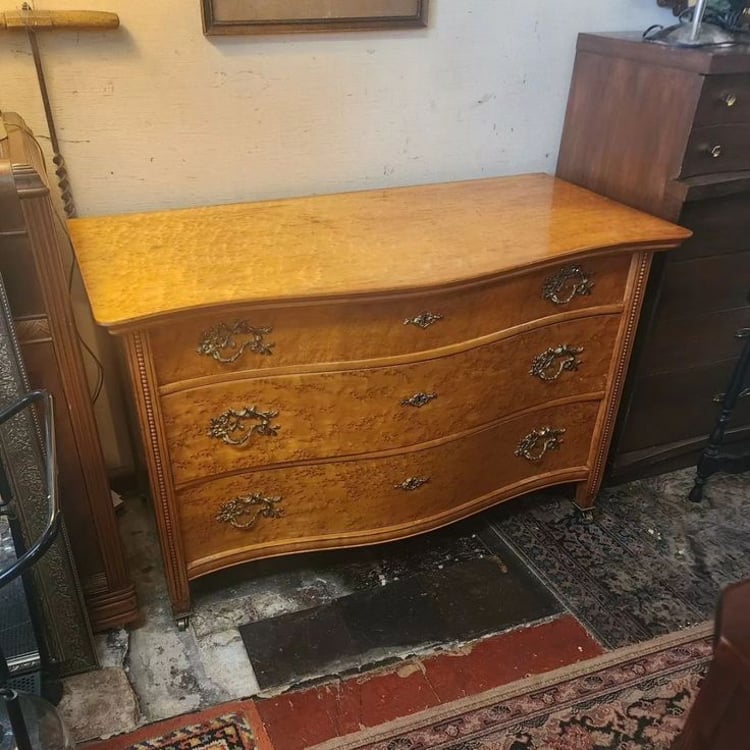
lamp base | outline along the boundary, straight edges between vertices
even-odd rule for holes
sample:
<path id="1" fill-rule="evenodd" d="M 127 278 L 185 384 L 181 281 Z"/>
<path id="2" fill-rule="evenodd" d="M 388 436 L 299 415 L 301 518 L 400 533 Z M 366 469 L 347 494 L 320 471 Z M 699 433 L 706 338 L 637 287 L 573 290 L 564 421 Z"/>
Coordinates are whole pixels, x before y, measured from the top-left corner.
<path id="1" fill-rule="evenodd" d="M 699 27 L 697 35 L 693 37 L 693 24 L 678 24 L 662 29 L 647 37 L 646 41 L 672 46 L 683 47 L 730 46 L 739 43 L 733 34 L 713 24 L 701 23 Z"/>

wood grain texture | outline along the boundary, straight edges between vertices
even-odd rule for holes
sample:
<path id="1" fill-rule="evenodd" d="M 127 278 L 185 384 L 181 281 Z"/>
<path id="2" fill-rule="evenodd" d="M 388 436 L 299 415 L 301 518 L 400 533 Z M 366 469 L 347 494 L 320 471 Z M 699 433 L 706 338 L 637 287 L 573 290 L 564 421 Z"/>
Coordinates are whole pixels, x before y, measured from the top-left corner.
<path id="1" fill-rule="evenodd" d="M 634 211 L 627 210 L 547 177 L 528 176 L 515 179 L 331 197 L 263 207 L 262 213 L 280 218 L 318 207 L 304 234 L 315 251 L 314 266 L 297 265 L 300 224 L 283 220 L 269 239 L 270 225 L 260 222 L 251 238 L 255 248 L 277 243 L 268 263 L 277 269 L 267 278 L 260 272 L 265 258 L 249 256 L 243 261 L 259 285 L 208 315 L 198 297 L 190 310 L 165 312 L 153 295 L 145 297 L 158 307 L 114 328 L 125 332 L 126 352 L 144 441 L 173 610 L 179 616 L 190 611 L 189 579 L 247 560 L 298 551 L 368 544 L 426 531 L 530 490 L 568 481 L 579 482 L 578 503 L 588 508 L 597 493 L 652 253 L 678 244 L 688 233 Z M 188 251 L 177 266 L 148 282 L 163 297 L 180 297 L 179 279 L 187 279 L 183 303 L 190 300 L 190 277 L 199 275 L 200 258 Z M 160 257 L 175 259 L 200 216 L 232 218 L 244 207 L 229 207 L 228 213 L 178 212 L 169 218 L 175 228 Z M 541 353 L 572 346 L 580 363 L 548 382 L 529 373 Z M 222 341 L 220 350 L 199 344 L 205 331 L 222 323 L 232 329 L 239 321 L 234 342 Z M 514 455 L 521 439 L 533 437 L 532 458 L 547 439 L 563 438 L 561 447 L 530 460 Z M 359 248 L 344 264 L 341 237 L 351 238 L 352 247 L 373 249 L 372 258 L 382 264 L 384 248 L 390 247 L 388 265 L 365 265 Z M 230 229 L 212 230 L 214 267 L 238 251 L 218 239 L 225 231 L 236 235 L 241 222 Z M 104 233 L 96 240 L 101 261 L 112 258 L 112 245 Z M 402 268 L 420 281 L 409 291 L 401 290 Z M 459 265 L 468 274 L 461 285 L 448 282 Z M 432 314 L 425 329 L 403 320 Z M 337 297 L 322 301 L 321 288 L 337 289 Z M 131 246 L 145 246 L 134 223 Z M 281 279 L 282 262 L 289 261 L 290 284 Z M 321 221 L 320 204 L 337 222 Z M 318 274 L 323 269 L 336 269 L 337 280 Z M 427 400 L 417 408 L 407 402 L 419 395 Z M 550 191 L 558 198 L 546 219 Z M 89 248 L 92 265 L 99 265 L 93 244 Z M 230 523 L 250 523 L 253 529 L 237 529 Z M 606 248 L 594 244 L 606 233 Z M 551 279 L 562 284 L 551 294 Z M 565 429 L 551 437 L 545 429 Z"/>
<path id="2" fill-rule="evenodd" d="M 124 345 L 138 419 L 144 446 L 152 498 L 155 506 L 155 512 L 169 596 L 175 616 L 186 615 L 190 610 L 190 596 L 184 564 L 184 556 L 181 536 L 176 526 L 177 508 L 169 464 L 168 444 L 165 439 L 159 403 L 156 392 L 155 379 L 147 335 L 133 333 L 124 338 Z"/>
<path id="3" fill-rule="evenodd" d="M 69 225 L 81 271 L 96 321 L 112 329 L 127 327 L 186 311 L 232 304 L 307 300 L 444 287 L 565 259 L 586 250 L 645 246 L 665 249 L 688 237 L 688 232 L 543 174 L 269 202 L 110 217 L 70 220 Z"/>
<path id="4" fill-rule="evenodd" d="M 8 137 L 0 140 L 0 157 L 12 165 L 15 188 L 13 211 L 9 210 L 10 195 L 4 200 L 4 232 L 0 265 L 14 318 L 18 320 L 20 341 L 32 388 L 46 388 L 56 398 L 55 427 L 58 437 L 59 479 L 61 503 L 77 569 L 85 594 L 92 627 L 98 630 L 132 621 L 137 615 L 134 588 L 130 578 L 112 504 L 112 500 L 68 288 L 66 244 L 49 195 L 47 177 L 38 145 L 20 116 L 3 114 L 2 126 Z M 106 597 L 114 597 L 131 604 L 120 607 L 117 621 L 99 619 L 99 606 Z M 19 226 L 8 232 L 7 222 L 16 213 Z M 104 581 L 93 590 L 91 580 Z"/>
<path id="5" fill-rule="evenodd" d="M 747 144 L 750 139 L 747 93 L 750 89 L 750 48 L 741 46 L 725 50 L 687 50 L 645 43 L 632 35 L 580 35 L 557 175 L 667 219 L 676 220 L 695 233 L 677 252 L 655 260 L 612 450 L 610 479 L 617 482 L 680 467 L 676 457 L 684 450 L 683 467 L 691 464 L 699 434 L 673 432 L 669 426 L 686 425 L 686 413 L 709 410 L 716 385 L 707 378 L 700 387 L 694 375 L 707 372 L 706 366 L 734 355 L 734 329 L 748 323 L 746 254 L 750 247 L 750 183 L 748 179 Z M 669 372 L 676 388 L 689 381 L 691 390 L 670 392 L 658 409 L 639 383 Z M 672 434 L 672 444 L 658 443 L 655 436 Z M 722 147 L 716 158 L 710 154 L 715 145 Z M 687 404 L 688 399 L 698 399 L 704 405 Z M 636 467 L 624 453 L 635 457 Z"/>
<path id="6" fill-rule="evenodd" d="M 605 464 L 611 443 L 626 376 L 634 344 L 636 331 L 652 260 L 652 254 L 643 253 L 633 255 L 626 293 L 626 309 L 621 318 L 608 377 L 608 389 L 600 407 L 591 443 L 591 455 L 589 460 L 590 472 L 585 482 L 580 484 L 576 490 L 576 503 L 581 508 L 589 508 L 593 506 L 604 476 Z"/>
<path id="7" fill-rule="evenodd" d="M 689 177 L 720 172 L 747 171 L 750 167 L 750 153 L 747 148 L 747 144 L 750 140 L 750 123 L 734 123 L 708 125 L 694 128 L 690 136 L 679 177 Z"/>
<path id="8" fill-rule="evenodd" d="M 628 255 L 618 255 L 587 258 L 578 263 L 592 282 L 591 294 L 574 296 L 565 304 L 556 304 L 541 295 L 545 282 L 563 267 L 556 264 L 537 271 L 515 275 L 488 283 L 464 286 L 447 292 L 398 296 L 375 301 L 364 300 L 290 307 L 249 307 L 154 328 L 150 335 L 159 383 L 168 384 L 200 378 L 223 378 L 235 373 L 257 374 L 263 371 L 312 366 L 411 355 L 465 342 L 500 332 L 512 332 L 513 328 L 530 326 L 545 320 L 553 322 L 563 316 L 621 311 L 629 262 Z M 207 332 L 221 324 L 231 327 L 241 321 L 272 330 L 263 340 L 272 347 L 271 353 L 264 355 L 247 350 L 233 362 L 220 362 L 197 351 Z M 426 328 L 404 323 L 428 312 L 442 317 Z M 236 335 L 233 344 L 221 353 L 226 360 L 232 358 L 248 337 Z"/>
<path id="9" fill-rule="evenodd" d="M 694 124 L 699 126 L 720 123 L 745 123 L 750 122 L 750 78 L 745 74 L 734 74 L 730 75 L 714 75 L 705 77 L 701 94 L 694 120 Z"/>
<path id="10" fill-rule="evenodd" d="M 527 488 L 581 477 L 585 470 L 598 402 L 592 401 L 545 409 L 513 419 L 444 445 L 399 456 L 261 471 L 216 480 L 179 493 L 180 521 L 191 579 L 243 559 L 337 546 L 352 546 L 407 536 L 457 520 Z M 281 498 L 282 518 L 260 518 L 250 530 L 238 529 L 214 519 L 221 505 L 234 497 L 256 492 Z M 559 450 L 549 451 L 537 464 L 513 455 L 519 441 L 531 431 L 544 426 L 566 427 Z M 410 493 L 394 486 L 411 477 L 429 477 L 429 482 Z"/>
<path id="11" fill-rule="evenodd" d="M 170 463 L 176 484 L 255 466 L 383 451 L 414 445 L 493 422 L 520 409 L 528 409 L 579 394 L 603 394 L 621 316 L 586 318 L 537 330 L 447 356 L 431 353 L 428 358 L 414 364 L 349 371 L 290 375 L 224 383 L 173 393 L 162 398 L 163 419 L 170 450 Z M 227 438 L 248 440 L 242 445 L 229 445 L 208 435 L 211 421 L 230 409 L 238 411 L 254 406 L 261 411 L 278 413 L 270 422 L 279 431 L 274 435 L 252 434 L 257 419 L 244 420 L 245 429 Z M 534 359 L 547 350 L 567 343 L 581 348 L 579 370 L 562 372 L 557 380 L 546 382 L 529 374 Z M 436 398 L 420 408 L 402 405 L 402 401 L 419 393 L 434 394 Z M 498 390 L 498 383 L 513 384 Z"/>

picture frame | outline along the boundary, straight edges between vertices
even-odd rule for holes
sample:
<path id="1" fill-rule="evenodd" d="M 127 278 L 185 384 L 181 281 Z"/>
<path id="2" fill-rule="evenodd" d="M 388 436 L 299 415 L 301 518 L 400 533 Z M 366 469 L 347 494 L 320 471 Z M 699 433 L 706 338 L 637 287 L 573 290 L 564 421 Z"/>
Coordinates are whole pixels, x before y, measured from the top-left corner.
<path id="1" fill-rule="evenodd" d="M 352 31 L 412 28 L 426 27 L 429 0 L 201 0 L 203 30 L 205 35 L 312 33 L 317 32 Z"/>

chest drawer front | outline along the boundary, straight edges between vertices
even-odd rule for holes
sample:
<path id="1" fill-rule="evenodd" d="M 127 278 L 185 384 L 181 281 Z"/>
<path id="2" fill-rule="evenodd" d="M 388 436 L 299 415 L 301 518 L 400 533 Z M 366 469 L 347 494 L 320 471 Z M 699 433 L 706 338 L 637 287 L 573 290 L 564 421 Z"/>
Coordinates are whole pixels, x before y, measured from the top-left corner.
<path id="1" fill-rule="evenodd" d="M 680 219 L 680 223 L 693 231 L 694 235 L 686 241 L 679 251 L 668 255 L 668 262 L 676 262 L 686 259 L 726 254 L 750 250 L 750 193 L 743 192 L 712 199 L 701 200 L 685 204 Z"/>
<path id="2" fill-rule="evenodd" d="M 696 127 L 691 134 L 682 168 L 681 178 L 714 173 L 742 171 L 750 169 L 750 123 L 731 124 Z"/>
<path id="3" fill-rule="evenodd" d="M 699 314 L 746 307 L 750 304 L 750 251 L 740 253 L 719 255 L 716 256 L 666 264 L 660 298 L 660 318 L 667 318 L 693 316 Z"/>
<path id="4" fill-rule="evenodd" d="M 254 466 L 377 452 L 414 445 L 468 430 L 504 417 L 520 409 L 534 408 L 553 400 L 603 392 L 619 324 L 619 315 L 586 318 L 541 328 L 455 354 L 406 365 L 347 371 L 277 376 L 229 382 L 171 394 L 163 398 L 163 411 L 173 474 L 177 484 Z"/>
<path id="5" fill-rule="evenodd" d="M 626 254 L 583 260 L 515 276 L 492 283 L 431 294 L 394 297 L 388 300 L 321 304 L 298 307 L 238 310 L 153 328 L 150 335 L 157 376 L 162 385 L 196 378 L 271 368 L 365 360 L 410 354 L 444 347 L 565 312 L 621 303 L 623 299 L 631 256 Z"/>
<path id="6" fill-rule="evenodd" d="M 694 121 L 697 125 L 705 125 L 744 122 L 750 122 L 750 76 L 743 74 L 721 75 L 706 76 L 704 82 Z"/>
<path id="7" fill-rule="evenodd" d="M 598 402 L 587 402 L 539 411 L 440 446 L 390 457 L 261 471 L 211 481 L 178 493 L 179 514 L 190 578 L 240 561 L 286 552 L 355 545 L 412 534 L 464 517 L 489 505 L 505 489 L 516 487 L 544 475 L 548 482 L 559 472 L 578 470 L 579 477 L 585 474 Z M 529 448 L 529 435 L 546 427 L 561 432 L 545 452 L 541 440 Z M 515 454 L 526 437 L 525 447 L 537 461 Z"/>
<path id="8" fill-rule="evenodd" d="M 714 427 L 720 412 L 720 404 L 713 400 L 725 391 L 737 360 L 733 359 L 704 366 L 692 367 L 678 372 L 662 373 L 641 378 L 634 384 L 635 405 L 630 414 L 626 428 L 621 438 L 621 452 L 639 451 L 660 444 L 679 443 L 692 439 L 707 437 Z M 738 401 L 729 425 L 730 431 L 750 424 L 750 397 Z"/>

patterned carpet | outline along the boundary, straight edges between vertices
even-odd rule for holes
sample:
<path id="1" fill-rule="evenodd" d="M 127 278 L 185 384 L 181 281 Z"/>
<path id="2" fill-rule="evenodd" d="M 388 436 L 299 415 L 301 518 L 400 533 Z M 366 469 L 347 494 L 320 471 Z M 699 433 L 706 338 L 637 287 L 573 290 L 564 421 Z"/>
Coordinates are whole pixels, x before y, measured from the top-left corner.
<path id="1" fill-rule="evenodd" d="M 717 476 L 710 481 L 703 504 L 692 504 L 686 500 L 695 471 L 689 470 L 603 490 L 598 501 L 595 523 L 582 523 L 569 501 L 555 497 L 531 497 L 496 509 L 490 524 L 499 541 L 511 548 L 560 600 L 606 647 L 615 648 L 636 643 L 712 619 L 721 587 L 750 576 L 750 522 L 747 477 L 737 476 Z"/>
<path id="2" fill-rule="evenodd" d="M 314 750 L 635 750 L 667 750 L 683 726 L 689 708 L 697 692 L 711 656 L 711 639 L 705 625 L 679 634 L 672 634 L 635 647 L 631 647 L 531 680 L 526 680 L 476 696 L 428 710 L 418 715 L 317 746 Z"/>

